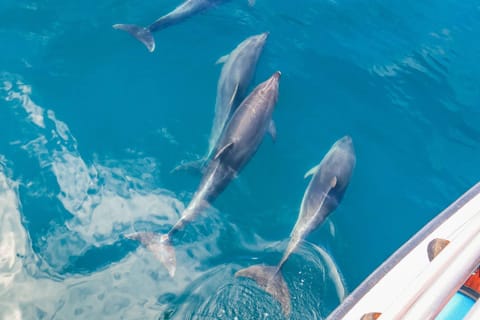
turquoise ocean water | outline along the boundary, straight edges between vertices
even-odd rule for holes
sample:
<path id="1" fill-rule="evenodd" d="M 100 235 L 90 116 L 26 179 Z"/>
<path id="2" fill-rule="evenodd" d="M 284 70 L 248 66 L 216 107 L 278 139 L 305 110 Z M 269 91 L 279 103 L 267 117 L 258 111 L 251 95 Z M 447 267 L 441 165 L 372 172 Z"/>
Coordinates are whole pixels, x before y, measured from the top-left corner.
<path id="1" fill-rule="evenodd" d="M 280 305 L 249 280 L 233 277 L 237 270 L 258 263 L 274 264 L 280 259 L 297 216 L 307 182 L 303 174 L 317 164 L 335 141 L 346 134 L 352 135 L 358 162 L 342 204 L 287 262 L 283 271 L 292 296 L 292 319 L 322 319 L 377 266 L 428 221 L 480 179 L 480 110 L 480 1 L 445 1 L 260 0 L 251 8 L 246 0 L 230 1 L 171 28 L 155 33 L 156 49 L 153 54 L 128 35 L 111 27 L 115 23 L 147 24 L 176 7 L 180 1 L 99 0 L 95 1 L 47 1 L 0 0 L 0 319 L 282 319 Z M 239 176 L 215 202 L 214 207 L 180 233 L 177 242 L 177 275 L 172 279 L 151 253 L 121 235 L 136 230 L 164 232 L 176 221 L 198 185 L 200 177 L 186 173 L 169 173 L 181 161 L 193 159 L 205 153 L 213 118 L 217 81 L 222 67 L 214 63 L 246 37 L 266 31 L 270 33 L 254 79 L 256 85 L 277 70 L 281 71 L 279 102 L 273 116 L 277 127 L 277 142 L 267 138 Z"/>

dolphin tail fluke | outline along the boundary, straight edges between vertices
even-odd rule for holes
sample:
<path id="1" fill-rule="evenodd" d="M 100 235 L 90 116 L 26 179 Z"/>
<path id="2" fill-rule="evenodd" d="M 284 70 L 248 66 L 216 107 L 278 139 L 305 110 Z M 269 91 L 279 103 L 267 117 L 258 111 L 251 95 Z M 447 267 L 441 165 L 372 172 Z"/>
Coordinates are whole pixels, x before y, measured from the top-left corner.
<path id="1" fill-rule="evenodd" d="M 169 172 L 171 173 L 175 173 L 181 171 L 185 171 L 193 173 L 203 173 L 205 165 L 206 159 L 202 158 L 202 159 L 186 162 L 184 162 L 178 165 Z"/>
<path id="2" fill-rule="evenodd" d="M 155 48 L 155 42 L 152 33 L 149 28 L 147 28 L 131 24 L 116 24 L 112 26 L 114 29 L 126 31 L 138 40 L 145 45 L 150 52 L 153 52 Z"/>
<path id="3" fill-rule="evenodd" d="M 290 294 L 286 283 L 278 267 L 261 265 L 256 265 L 240 270 L 235 273 L 235 277 L 245 277 L 253 279 L 258 285 L 277 300 L 280 302 L 284 315 L 289 317 L 291 310 Z"/>
<path id="4" fill-rule="evenodd" d="M 176 257 L 174 248 L 170 241 L 168 234 L 162 235 L 156 233 L 148 232 L 138 232 L 126 235 L 125 236 L 126 238 L 139 241 L 150 251 L 151 251 L 154 255 L 166 268 L 170 276 L 173 277 L 175 273 L 176 269 Z"/>

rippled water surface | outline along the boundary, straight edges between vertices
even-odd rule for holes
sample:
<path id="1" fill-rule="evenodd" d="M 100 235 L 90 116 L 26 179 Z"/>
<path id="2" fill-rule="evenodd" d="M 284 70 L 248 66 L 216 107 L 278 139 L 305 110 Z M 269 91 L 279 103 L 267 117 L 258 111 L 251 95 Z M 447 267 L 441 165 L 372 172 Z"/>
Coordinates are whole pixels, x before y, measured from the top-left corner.
<path id="1" fill-rule="evenodd" d="M 303 179 L 304 173 L 319 162 L 334 141 L 347 134 L 353 136 L 358 162 L 350 185 L 340 206 L 285 264 L 283 271 L 292 296 L 292 319 L 324 319 L 358 284 L 411 235 L 480 179 L 480 63 L 480 1 L 451 1 L 260 0 L 251 8 L 246 0 L 229 1 L 191 19 L 155 34 L 156 50 L 152 54 L 130 36 L 111 27 L 115 23 L 147 24 L 175 7 L 180 1 L 99 0 L 95 1 L 49 1 L 2 0 L 0 8 L 0 319 L 283 319 L 279 304 L 248 279 L 234 278 L 236 270 L 258 263 L 277 264 L 287 243 L 308 181 Z M 222 67 L 214 63 L 248 36 L 266 31 L 270 33 L 253 82 L 260 83 L 278 69 L 282 71 L 279 102 L 273 116 L 277 127 L 277 142 L 266 139 L 243 171 L 207 212 L 181 232 L 176 240 L 177 272 L 173 280 L 150 252 L 121 235 L 137 230 L 164 232 L 176 221 L 198 185 L 199 177 L 186 173 L 169 173 L 178 163 L 201 156 L 205 153 L 213 117 L 217 81 Z"/>

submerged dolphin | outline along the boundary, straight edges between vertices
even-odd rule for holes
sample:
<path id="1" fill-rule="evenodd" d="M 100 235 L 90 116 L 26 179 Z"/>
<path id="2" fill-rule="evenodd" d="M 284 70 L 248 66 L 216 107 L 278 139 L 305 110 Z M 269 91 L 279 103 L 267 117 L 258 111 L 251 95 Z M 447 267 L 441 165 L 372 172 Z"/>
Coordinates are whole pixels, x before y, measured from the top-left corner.
<path id="1" fill-rule="evenodd" d="M 352 140 L 349 136 L 346 136 L 336 142 L 318 165 L 310 170 L 304 177 L 313 176 L 305 192 L 302 202 L 299 216 L 291 234 L 291 239 L 283 256 L 280 262 L 277 266 L 256 265 L 237 271 L 234 276 L 247 277 L 253 279 L 260 286 L 280 302 L 284 314 L 288 316 L 291 310 L 290 295 L 287 285 L 281 273 L 281 268 L 299 244 L 308 234 L 319 226 L 331 212 L 335 210 L 342 198 L 349 183 L 356 161 Z"/>
<path id="2" fill-rule="evenodd" d="M 129 33 L 146 46 L 149 51 L 153 52 L 155 48 L 155 42 L 152 33 L 166 28 L 179 23 L 199 13 L 229 0 L 186 0 L 172 11 L 169 13 L 161 17 L 148 26 L 144 27 L 131 24 L 116 24 L 112 26 L 115 29 L 123 30 Z M 255 1 L 249 0 L 249 4 L 253 5 Z"/>
<path id="3" fill-rule="evenodd" d="M 211 203 L 228 185 L 231 180 L 235 178 L 240 171 L 256 152 L 268 130 L 274 138 L 275 133 L 272 116 L 278 97 L 280 73 L 277 71 L 267 80 L 256 87 L 239 106 L 228 123 L 215 151 L 214 157 L 210 160 L 199 186 L 187 208 L 183 212 L 182 216 L 167 234 L 159 235 L 152 233 L 134 233 L 125 237 L 138 240 L 150 250 L 154 252 L 155 256 L 165 265 L 169 273 L 173 278 L 176 267 L 175 251 L 171 243 L 172 236 L 185 225 L 191 221 Z"/>
<path id="4" fill-rule="evenodd" d="M 202 167 L 205 163 L 212 155 L 224 129 L 230 117 L 244 98 L 255 73 L 256 66 L 269 33 L 263 33 L 249 37 L 240 43 L 231 53 L 220 58 L 217 63 L 224 63 L 218 82 L 215 109 L 215 115 L 209 141 L 209 146 L 206 156 L 197 161 L 189 162 L 176 167 L 173 171 L 183 168 Z"/>

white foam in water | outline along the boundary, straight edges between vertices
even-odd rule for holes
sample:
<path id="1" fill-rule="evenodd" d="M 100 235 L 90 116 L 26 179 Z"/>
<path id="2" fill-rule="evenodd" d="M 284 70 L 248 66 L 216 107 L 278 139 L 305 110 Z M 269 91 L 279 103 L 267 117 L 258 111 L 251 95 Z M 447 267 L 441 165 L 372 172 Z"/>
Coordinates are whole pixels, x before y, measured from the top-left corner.
<path id="1" fill-rule="evenodd" d="M 23 319 L 37 319 L 41 314 L 55 315 L 60 319 L 82 318 L 111 319 L 117 319 L 122 315 L 128 318 L 141 317 L 151 317 L 159 312 L 155 299 L 160 290 L 158 282 L 152 281 L 150 276 L 157 266 L 150 261 L 146 262 L 133 254 L 120 263 L 111 266 L 105 270 L 91 275 L 68 278 L 62 282 L 41 278 L 34 278 L 23 269 L 21 256 L 31 255 L 32 251 L 28 243 L 26 233 L 20 221 L 16 184 L 8 179 L 0 167 L 0 280 L 0 319 Z M 174 289 L 171 282 L 165 281 L 161 284 L 164 290 L 170 286 Z M 135 302 L 132 298 L 133 294 L 138 298 Z"/>
<path id="2" fill-rule="evenodd" d="M 20 217 L 18 213 L 18 201 L 15 190 L 15 184 L 7 179 L 3 172 L 3 160 L 0 164 L 0 319 L 22 319 L 18 305 L 9 302 L 2 297 L 9 293 L 14 282 L 21 270 L 21 263 L 17 256 L 17 252 L 20 254 L 25 254 L 25 235 L 20 224 Z"/>
<path id="3" fill-rule="evenodd" d="M 147 182 L 152 179 L 156 165 L 152 159 L 144 158 L 132 161 L 104 161 L 108 164 L 95 163 L 88 166 L 77 150 L 77 142 L 64 122 L 57 120 L 52 110 L 46 111 L 34 103 L 29 96 L 31 88 L 20 82 L 5 81 L 2 89 L 6 91 L 6 101 L 19 103 L 13 108 L 22 107 L 26 114 L 26 120 L 37 126 L 37 137 L 25 143 L 15 143 L 39 161 L 40 166 L 54 175 L 59 187 L 58 199 L 66 210 L 74 216 L 63 226 L 58 226 L 46 235 L 42 255 L 48 264 L 63 266 L 72 255 L 79 255 L 90 246 L 99 246 L 114 243 L 122 232 L 133 231 L 132 225 L 136 221 L 172 224 L 178 217 L 178 211 L 183 209 L 183 204 L 166 191 L 148 186 Z M 153 318 L 165 307 L 157 303 L 156 297 L 163 292 L 178 294 L 188 285 L 194 272 L 195 264 L 185 264 L 178 269 L 180 274 L 190 275 L 170 280 L 156 259 L 143 248 L 101 271 L 85 276 L 70 276 L 61 281 L 45 278 L 44 272 L 31 262 L 40 261 L 32 249 L 26 232 L 21 223 L 17 184 L 7 178 L 4 172 L 5 157 L 0 157 L 0 319 L 35 319 L 47 315 L 62 319 L 81 318 L 105 319 L 134 318 Z M 28 257 L 30 265 L 24 267 L 22 257 Z M 130 171 L 141 172 L 140 176 L 129 176 Z M 166 278 L 156 282 L 157 273 L 162 278 L 163 272 Z M 186 254 L 179 252 L 179 259 L 187 259 Z M 47 113 L 47 119 L 42 118 Z"/>
<path id="4" fill-rule="evenodd" d="M 192 279 L 186 275 L 193 275 L 196 271 L 184 263 L 179 270 L 179 277 L 172 281 L 166 274 L 162 278 L 159 263 L 149 254 L 131 254 L 118 263 L 111 264 L 103 270 L 91 274 L 67 277 L 63 280 L 57 280 L 35 276 L 38 272 L 35 266 L 30 266 L 28 273 L 22 264 L 24 256 L 32 256 L 36 260 L 26 232 L 21 223 L 17 188 L 15 183 L 7 178 L 0 166 L 0 315 L 0 319 L 35 319 L 49 315 L 45 318 L 68 319 L 78 318 L 83 319 L 153 319 L 163 312 L 167 305 L 157 303 L 157 297 L 165 293 L 178 295 L 189 285 Z M 65 250 L 64 245 L 56 240 L 51 250 Z"/>
<path id="5" fill-rule="evenodd" d="M 88 166 L 78 152 L 76 140 L 65 123 L 57 119 L 52 110 L 45 110 L 33 102 L 30 97 L 31 87 L 17 80 L 16 85 L 5 84 L 3 88 L 8 91 L 6 99 L 10 101 L 17 100 L 26 112 L 30 121 L 45 130 L 40 130 L 38 137 L 26 143 L 22 147 L 34 157 L 37 157 L 42 168 L 50 168 L 56 178 L 60 191 L 58 198 L 66 210 L 74 216 L 73 220 L 67 222 L 68 229 L 77 233 L 72 239 L 77 239 L 76 243 L 86 242 L 86 244 L 97 246 L 112 243 L 117 240 L 120 232 L 125 232 L 135 221 L 141 220 L 157 222 L 160 216 L 163 223 L 171 224 L 178 218 L 178 212 L 184 205 L 162 189 L 154 190 L 150 189 L 146 192 L 141 192 L 144 177 L 137 178 L 128 176 L 122 162 L 110 162 L 110 167 L 96 163 Z M 138 159 L 137 163 L 128 163 L 132 167 L 137 166 L 139 171 L 152 174 L 156 166 L 152 159 Z M 129 183 L 139 185 L 137 189 L 124 190 Z M 46 125 L 43 117 L 45 113 L 50 123 Z M 62 235 L 63 231 L 59 233 L 53 232 L 50 236 Z M 98 177 L 102 177 L 102 186 L 99 185 Z"/>
<path id="6" fill-rule="evenodd" d="M 44 117 L 44 109 L 34 103 L 30 98 L 31 91 L 31 87 L 22 83 L 19 79 L 16 84 L 19 90 L 17 91 L 11 90 L 13 86 L 10 82 L 4 80 L 4 90 L 8 91 L 8 95 L 5 99 L 8 101 L 17 100 L 21 101 L 21 104 L 27 113 L 30 119 L 33 123 L 41 128 L 45 128 Z"/>
<path id="7" fill-rule="evenodd" d="M 55 130 L 54 132 L 59 134 L 60 138 L 66 141 L 70 140 L 71 135 L 68 127 L 64 122 L 57 119 L 56 120 L 55 113 L 51 110 L 47 110 L 47 115 L 50 120 L 55 124 Z"/>

